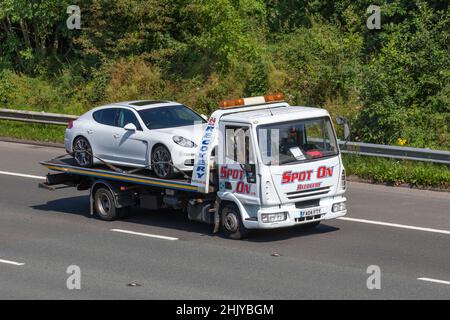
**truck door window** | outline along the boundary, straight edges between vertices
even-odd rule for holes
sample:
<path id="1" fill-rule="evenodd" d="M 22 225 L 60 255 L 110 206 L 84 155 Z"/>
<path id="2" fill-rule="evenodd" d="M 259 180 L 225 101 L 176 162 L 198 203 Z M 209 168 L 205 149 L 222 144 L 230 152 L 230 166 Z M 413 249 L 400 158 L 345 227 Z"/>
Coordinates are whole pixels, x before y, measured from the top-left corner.
<path id="1" fill-rule="evenodd" d="M 226 161 L 236 162 L 241 164 L 245 164 L 254 163 L 254 159 L 253 148 L 250 135 L 250 131 L 248 127 L 232 126 L 225 126 L 225 146 L 226 150 L 225 153 Z"/>

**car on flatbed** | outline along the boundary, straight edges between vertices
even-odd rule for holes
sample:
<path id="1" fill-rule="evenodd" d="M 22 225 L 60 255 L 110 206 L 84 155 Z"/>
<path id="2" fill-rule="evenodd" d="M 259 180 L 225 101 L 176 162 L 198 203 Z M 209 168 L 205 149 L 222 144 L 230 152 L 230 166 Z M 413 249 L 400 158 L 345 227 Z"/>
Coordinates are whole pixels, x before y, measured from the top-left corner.
<path id="1" fill-rule="evenodd" d="M 199 140 L 186 132 L 184 138 L 188 138 L 198 146 L 192 149 L 194 161 L 191 174 L 185 174 L 182 179 L 162 179 L 153 175 L 147 170 L 119 168 L 102 159 L 102 164 L 91 168 L 67 161 L 60 157 L 41 163 L 49 169 L 58 172 L 47 175 L 46 183 L 40 183 L 41 187 L 51 190 L 67 187 L 75 187 L 79 190 L 90 190 L 90 213 L 98 215 L 101 219 L 110 221 L 122 217 L 129 209 L 138 208 L 153 210 L 168 208 L 181 211 L 191 220 L 213 224 L 215 232 L 221 229 L 229 238 L 238 239 L 245 238 L 251 229 L 270 229 L 297 226 L 313 228 L 323 220 L 334 219 L 346 215 L 346 177 L 338 142 L 329 113 L 325 109 L 288 105 L 281 93 L 263 96 L 225 100 L 219 103 L 220 108 L 212 113 L 206 123 L 200 123 L 204 130 Z M 112 108 L 128 110 L 133 108 L 119 104 L 96 109 L 86 116 L 94 118 L 96 112 Z M 339 117 L 336 123 L 344 125 L 344 134 L 347 141 L 350 133 L 346 118 Z M 161 143 L 173 140 L 175 127 L 169 129 Z M 93 155 L 106 156 L 97 149 L 103 141 L 99 138 L 93 146 Z M 70 148 L 72 141 L 77 141 L 77 135 L 71 135 L 66 146 Z M 173 163 L 180 165 L 180 160 L 172 155 Z M 104 134 L 108 137 L 115 133 L 105 129 Z M 141 116 L 139 110 L 133 109 L 133 114 Z M 147 125 L 140 117 L 138 124 Z M 122 161 L 113 161 L 120 164 L 130 162 Z M 137 134 L 137 130 L 133 130 L 129 135 Z M 153 110 L 142 105 L 143 110 Z M 112 155 L 117 147 L 112 145 Z M 115 125 L 103 125 L 112 129 Z M 85 131 L 89 126 L 81 126 Z M 196 114 L 195 119 L 202 118 Z M 103 121 L 102 114 L 99 121 Z"/>
<path id="2" fill-rule="evenodd" d="M 95 108 L 87 112 L 74 121 L 69 122 L 64 139 L 66 151 L 73 156 L 79 166 L 88 168 L 102 162 L 131 167 L 152 169 L 159 178 L 169 179 L 174 177 L 177 173 L 192 171 L 194 162 L 195 150 L 201 138 L 203 128 L 206 123 L 205 117 L 182 104 L 170 101 L 158 101 L 144 100 L 115 103 Z"/>

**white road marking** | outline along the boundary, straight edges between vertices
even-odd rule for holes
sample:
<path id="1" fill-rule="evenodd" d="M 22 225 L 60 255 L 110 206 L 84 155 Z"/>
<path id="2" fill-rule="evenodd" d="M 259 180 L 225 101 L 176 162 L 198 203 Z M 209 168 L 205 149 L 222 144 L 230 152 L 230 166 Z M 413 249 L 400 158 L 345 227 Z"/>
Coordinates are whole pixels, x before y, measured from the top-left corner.
<path id="1" fill-rule="evenodd" d="M 23 177 L 28 178 L 44 180 L 46 179 L 46 177 L 40 176 L 31 175 L 19 173 L 10 172 L 4 171 L 0 171 L 0 174 L 7 175 Z"/>
<path id="2" fill-rule="evenodd" d="M 12 265 L 21 266 L 25 265 L 25 263 L 21 263 L 13 261 L 0 259 L 0 263 L 10 264 Z"/>
<path id="3" fill-rule="evenodd" d="M 450 281 L 447 281 L 436 279 L 424 277 L 420 277 L 422 278 L 417 278 L 417 280 L 432 282 L 437 283 L 450 285 Z"/>
<path id="4" fill-rule="evenodd" d="M 406 229 L 422 231 L 437 233 L 446 234 L 450 234 L 450 230 L 437 229 L 420 227 L 417 226 L 405 225 L 394 223 L 390 223 L 378 221 L 352 218 L 348 217 L 341 217 L 336 219 L 348 221 L 364 223 L 378 225 L 387 226 Z M 142 233 L 132 231 L 117 229 L 111 229 L 111 231 L 119 232 L 137 235 L 143 236 L 163 239 L 168 240 L 178 240 L 178 238 Z M 43 180 L 47 177 L 19 173 L 4 171 L 0 171 L 0 174 L 14 176 Z"/>
<path id="5" fill-rule="evenodd" d="M 165 236 L 159 235 L 150 234 L 137 232 L 127 230 L 119 229 L 110 229 L 110 231 L 118 232 L 123 233 L 141 236 L 155 238 L 175 241 L 173 240 L 178 240 L 178 238 Z"/>
<path id="6" fill-rule="evenodd" d="M 352 218 L 348 217 L 339 217 L 341 218 L 336 218 L 338 219 L 348 221 L 364 223 L 371 224 L 386 226 L 399 228 L 415 230 L 422 231 L 431 232 L 435 233 L 448 234 L 450 235 L 450 230 L 437 229 L 420 227 L 408 225 L 404 225 L 395 223 L 390 223 L 371 220 L 361 219 Z"/>

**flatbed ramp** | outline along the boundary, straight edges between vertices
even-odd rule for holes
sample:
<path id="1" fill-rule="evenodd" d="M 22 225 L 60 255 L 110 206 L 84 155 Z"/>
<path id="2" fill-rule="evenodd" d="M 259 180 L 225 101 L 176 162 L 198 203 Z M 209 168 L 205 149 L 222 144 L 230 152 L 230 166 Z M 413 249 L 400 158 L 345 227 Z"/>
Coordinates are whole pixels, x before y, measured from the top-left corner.
<path id="1" fill-rule="evenodd" d="M 151 176 L 150 170 L 142 170 L 144 173 L 139 174 L 123 172 L 116 172 L 106 166 L 102 165 L 95 166 L 94 168 L 84 168 L 77 165 L 72 157 L 61 157 L 39 163 L 51 170 L 70 174 L 86 176 L 96 178 L 100 178 L 123 182 L 134 183 L 146 186 L 179 190 L 191 192 L 198 192 L 198 188 L 190 184 L 190 181 L 186 179 L 171 179 L 169 180 L 161 179 Z"/>

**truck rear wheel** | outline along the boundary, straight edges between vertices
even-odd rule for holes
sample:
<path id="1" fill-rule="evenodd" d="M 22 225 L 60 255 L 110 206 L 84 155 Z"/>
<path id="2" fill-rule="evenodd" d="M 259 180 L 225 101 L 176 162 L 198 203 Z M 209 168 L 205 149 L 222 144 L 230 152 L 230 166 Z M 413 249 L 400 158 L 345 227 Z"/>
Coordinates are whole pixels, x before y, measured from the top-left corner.
<path id="1" fill-rule="evenodd" d="M 242 239 L 248 236 L 248 231 L 243 224 L 240 212 L 238 208 L 235 204 L 229 204 L 224 206 L 221 212 L 221 225 L 223 233 L 229 238 L 237 240 Z"/>
<path id="2" fill-rule="evenodd" d="M 100 219 L 108 221 L 112 221 L 117 219 L 122 216 L 123 208 L 117 208 L 115 204 L 114 197 L 110 190 L 104 187 L 100 187 L 95 191 L 94 198 L 94 207 L 97 214 Z"/>

